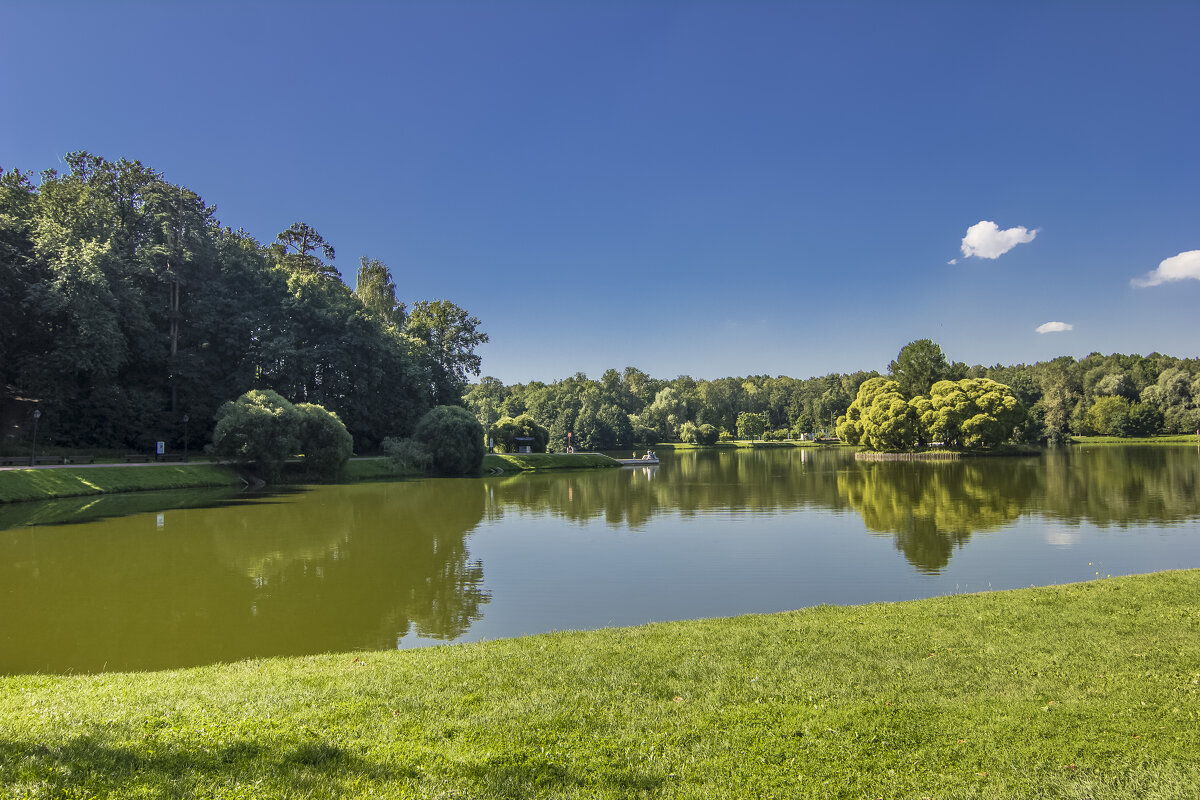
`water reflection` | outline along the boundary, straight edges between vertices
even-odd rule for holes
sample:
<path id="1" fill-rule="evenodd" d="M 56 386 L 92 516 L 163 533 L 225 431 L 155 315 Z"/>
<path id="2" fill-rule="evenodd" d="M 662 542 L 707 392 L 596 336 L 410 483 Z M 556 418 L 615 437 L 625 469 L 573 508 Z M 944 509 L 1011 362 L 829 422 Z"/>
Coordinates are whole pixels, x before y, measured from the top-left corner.
<path id="1" fill-rule="evenodd" d="M 1200 564 L 1195 526 L 1176 539 L 1118 536 L 1121 528 L 1161 531 L 1199 517 L 1200 457 L 1194 449 L 1161 447 L 1073 449 L 1036 457 L 929 464 L 857 462 L 845 450 L 732 450 L 665 454 L 661 467 L 326 487 L 251 499 L 214 492 L 116 497 L 0 507 L 0 545 L 0 673 L 163 668 L 261 656 L 393 647 L 573 627 L 791 608 L 819 602 L 864 602 L 955 590 L 961 576 L 981 588 L 1091 578 L 1090 554 L 1157 569 Z M 964 551 L 977 549 L 989 554 L 964 572 Z M 897 553 L 876 537 L 890 537 Z"/>
<path id="2" fill-rule="evenodd" d="M 525 513 L 549 513 L 577 523 L 599 518 L 616 527 L 641 528 L 657 515 L 672 513 L 686 518 L 713 510 L 737 512 L 782 512 L 811 508 L 856 512 L 869 532 L 893 536 L 897 550 L 920 572 L 935 573 L 946 567 L 956 548 L 962 548 L 974 533 L 998 530 L 1029 513 L 1069 522 L 1122 526 L 1171 523 L 1198 517 L 1197 496 L 1200 485 L 1200 455 L 1185 447 L 1100 447 L 1052 451 L 1039 456 L 965 460 L 956 462 L 859 462 L 844 450 L 767 449 L 666 454 L 662 468 L 651 470 L 631 469 L 569 475 L 540 474 L 488 480 L 488 518 L 497 519 L 509 508 Z"/>
<path id="3" fill-rule="evenodd" d="M 45 501 L 0 504 L 0 530 L 37 525 L 76 524 L 108 518 L 128 516 L 143 513 L 185 508 L 208 508 L 250 502 L 270 495 L 265 493 L 254 495 L 229 487 L 204 488 L 76 497 Z"/>
<path id="4" fill-rule="evenodd" d="M 1191 447 L 1113 447 L 1109 446 L 1052 451 L 1045 456 L 1044 500 L 1038 510 L 1045 515 L 1072 522 L 1087 521 L 1102 527 L 1173 523 L 1197 517 L 1200 512 L 1200 452 Z"/>
<path id="5" fill-rule="evenodd" d="M 469 558 L 464 538 L 483 517 L 484 497 L 477 481 L 427 481 L 401 484 L 322 487 L 289 497 L 278 497 L 230 508 L 182 509 L 65 527 L 14 529 L 0 533 L 0 672 L 84 671 L 161 668 L 259 656 L 395 647 L 404 637 L 459 639 L 488 603 L 481 564 Z"/>
<path id="6" fill-rule="evenodd" d="M 962 547 L 974 532 L 998 529 L 1012 522 L 1030 507 L 1040 488 L 1039 465 L 1035 459 L 1004 459 L 933 463 L 911 462 L 860 462 L 838 474 L 837 489 L 842 498 L 861 515 L 867 531 L 893 535 L 896 547 L 914 567 L 924 572 L 938 572 L 947 565 L 956 547 Z"/>

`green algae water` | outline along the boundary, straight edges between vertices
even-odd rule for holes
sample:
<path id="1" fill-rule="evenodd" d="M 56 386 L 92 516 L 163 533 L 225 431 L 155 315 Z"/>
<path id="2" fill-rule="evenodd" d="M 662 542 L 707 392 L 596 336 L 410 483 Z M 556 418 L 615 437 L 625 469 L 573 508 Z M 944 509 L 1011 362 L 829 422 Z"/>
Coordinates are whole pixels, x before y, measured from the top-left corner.
<path id="1" fill-rule="evenodd" d="M 1200 565 L 1200 455 L 1194 447 L 1079 447 L 1038 456 L 939 462 L 858 463 L 844 450 L 778 448 L 663 453 L 660 467 L 312 487 L 285 493 L 251 496 L 213 489 L 0 506 L 0 673 L 148 670 L 279 655 L 414 647 L 544 632 L 784 610 L 824 603 L 849 604 L 1049 584 Z"/>

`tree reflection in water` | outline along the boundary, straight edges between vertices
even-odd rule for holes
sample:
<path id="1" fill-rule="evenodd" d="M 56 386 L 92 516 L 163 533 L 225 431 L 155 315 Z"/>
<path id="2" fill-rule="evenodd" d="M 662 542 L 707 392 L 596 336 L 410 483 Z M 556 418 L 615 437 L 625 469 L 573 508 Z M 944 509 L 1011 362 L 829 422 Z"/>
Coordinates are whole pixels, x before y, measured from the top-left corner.
<path id="1" fill-rule="evenodd" d="M 895 546 L 915 568 L 923 572 L 936 573 L 948 564 L 955 548 L 963 546 L 974 532 L 998 529 L 1018 518 L 1041 488 L 1035 460 L 1007 458 L 953 462 L 861 462 L 839 474 L 837 484 L 839 493 L 861 516 L 868 531 L 894 535 Z"/>
<path id="2" fill-rule="evenodd" d="M 332 486 L 233 507 L 183 509 L 72 526 L 0 530 L 0 672 L 154 669 L 263 656 L 395 647 L 407 635 L 453 641 L 463 635 L 488 601 L 481 563 L 470 560 L 464 538 L 483 518 L 484 496 L 478 480 L 446 480 L 377 485 Z"/>
<path id="3" fill-rule="evenodd" d="M 963 547 L 974 532 L 995 531 L 1030 513 L 1076 524 L 1086 521 L 1102 527 L 1170 523 L 1196 517 L 1200 510 L 1195 500 L 1200 484 L 1200 459 L 1194 449 L 1166 447 L 1106 447 L 1050 451 L 1040 456 L 980 458 L 951 462 L 857 462 L 847 450 L 770 449 L 703 451 L 664 454 L 664 466 L 657 469 L 623 469 L 571 474 L 540 474 L 488 479 L 488 517 L 494 519 L 513 509 L 523 513 L 550 513 L 578 523 L 601 518 L 614 527 L 643 528 L 656 514 L 673 513 L 686 517 L 711 511 L 745 512 L 784 511 L 807 507 L 858 512 L 867 531 L 894 536 L 896 547 L 918 571 L 936 573 L 947 567 L 956 547 Z"/>
<path id="4" fill-rule="evenodd" d="M 1142 526 L 1152 530 L 1199 517 L 1200 457 L 1192 447 L 1066 449 L 1031 458 L 977 459 L 954 463 L 858 463 L 847 450 L 767 449 L 664 453 L 662 467 L 317 487 L 287 495 L 247 500 L 204 496 L 214 507 L 192 508 L 196 495 L 171 499 L 164 510 L 148 513 L 138 498 L 6 510 L 0 528 L 0 672 L 150 669 L 265 656 L 408 646 L 425 639 L 448 641 L 467 636 L 489 602 L 482 563 L 470 557 L 466 535 L 481 525 L 497 526 L 496 546 L 505 547 L 503 531 L 524 532 L 520 517 L 553 518 L 582 526 L 601 521 L 615 532 L 635 531 L 642 553 L 661 554 L 664 539 L 690 549 L 677 570 L 710 570 L 718 579 L 725 564 L 713 562 L 739 552 L 727 530 L 743 535 L 761 519 L 808 509 L 860 516 L 867 533 L 891 536 L 910 569 L 926 575 L 945 571 L 955 553 L 977 533 L 1004 530 L 1021 516 L 1049 518 L 1057 529 L 1090 523 L 1101 529 Z M 796 537 L 784 540 L 779 552 L 802 561 L 815 538 L 804 536 L 810 520 L 828 520 L 830 515 L 795 515 Z M 509 580 L 535 582 L 562 569 L 561 562 L 535 560 Z M 854 568 L 854 541 L 843 552 L 825 536 L 825 563 Z M 23 527 L 33 522 L 76 520 L 79 514 L 102 517 L 78 524 Z M 580 557 L 558 537 L 551 548 L 559 559 Z M 692 576 L 665 569 L 655 580 L 687 582 Z M 553 526 L 530 526 L 530 531 L 558 536 Z M 531 533 L 525 544 L 535 549 L 546 544 Z M 660 531 L 655 517 L 672 517 Z"/>

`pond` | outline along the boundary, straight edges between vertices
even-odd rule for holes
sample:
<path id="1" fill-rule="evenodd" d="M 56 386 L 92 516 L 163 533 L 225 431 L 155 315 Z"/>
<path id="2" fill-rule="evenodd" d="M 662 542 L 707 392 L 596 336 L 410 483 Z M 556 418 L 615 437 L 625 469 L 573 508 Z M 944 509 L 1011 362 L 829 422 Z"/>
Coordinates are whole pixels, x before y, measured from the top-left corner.
<path id="1" fill-rule="evenodd" d="M 1058 583 L 1200 565 L 1200 452 L 1184 447 L 1078 447 L 1037 456 L 938 463 L 860 463 L 844 450 L 783 448 L 666 453 L 660 467 L 313 487 L 296 492 L 249 496 L 209 490 L 0 506 L 0 673 L 146 670 L 277 655 L 413 647 L 543 632 L 794 609 L 824 603 L 849 604 Z"/>

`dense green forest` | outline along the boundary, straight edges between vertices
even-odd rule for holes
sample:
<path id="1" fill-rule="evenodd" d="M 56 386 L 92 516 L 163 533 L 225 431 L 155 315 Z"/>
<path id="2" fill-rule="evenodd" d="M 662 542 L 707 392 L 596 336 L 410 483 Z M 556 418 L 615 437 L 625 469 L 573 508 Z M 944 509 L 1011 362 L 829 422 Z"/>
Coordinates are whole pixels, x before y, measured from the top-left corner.
<path id="1" fill-rule="evenodd" d="M 419 418 L 436 405 L 465 403 L 488 431 L 503 418 L 525 415 L 548 430 L 552 450 L 572 443 L 584 449 L 624 448 L 637 443 L 832 434 L 864 382 L 881 374 L 864 371 L 801 379 L 760 375 L 714 379 L 655 378 L 635 368 L 508 386 L 489 376 L 470 384 L 482 367 L 475 348 L 488 340 L 477 319 L 447 300 L 401 302 L 388 266 L 362 255 L 353 291 L 334 268 L 335 248 L 307 223 L 297 222 L 266 246 L 242 231 L 223 226 L 202 197 L 136 161 L 111 162 L 83 152 L 66 156 L 67 172 L 43 171 L 36 183 L 29 172 L 0 169 L 0 411 L 5 420 L 5 448 L 25 441 L 33 401 L 41 412 L 43 443 L 72 447 L 144 448 L 161 439 L 178 448 L 187 414 L 193 443 L 209 440 L 218 408 L 250 389 L 272 389 L 290 402 L 318 404 L 340 416 L 360 452 L 377 450 L 384 437 L 410 437 Z M 1200 427 L 1200 359 L 1096 353 L 1027 365 L 972 366 L 948 360 L 935 342 L 920 340 L 906 345 L 887 369 L 901 396 L 915 399 L 939 380 L 989 379 L 1010 387 L 1024 415 L 1016 435 L 1021 442 L 1061 441 L 1073 434 L 1136 435 L 1191 432 Z"/>
<path id="2" fill-rule="evenodd" d="M 341 417 L 359 450 L 374 450 L 385 436 L 408 436 L 419 418 L 436 404 L 459 404 L 469 376 L 480 374 L 476 347 L 487 340 L 478 320 L 447 300 L 401 303 L 389 268 L 378 260 L 362 256 L 355 290 L 349 289 L 334 266 L 335 249 L 311 226 L 297 222 L 267 245 L 216 220 L 215 209 L 197 194 L 136 161 L 110 161 L 82 152 L 66 156 L 67 172 L 43 171 L 35 184 L 31 172 L 0 169 L 0 395 L 9 440 L 17 426 L 27 426 L 33 400 L 41 412 L 42 442 L 75 447 L 147 448 L 158 439 L 177 447 L 189 423 L 193 444 L 208 440 L 217 408 L 250 389 L 273 389 L 291 402 L 319 404 Z"/>
<path id="3" fill-rule="evenodd" d="M 700 428 L 707 425 L 729 438 L 752 430 L 769 439 L 803 435 L 833 435 L 838 418 L 844 416 L 865 380 L 881 376 L 876 372 L 858 372 L 801 379 L 760 375 L 703 380 L 681 375 L 671 380 L 656 379 L 630 366 L 622 372 L 610 368 L 596 381 L 581 373 L 550 383 L 535 382 L 506 386 L 492 377 L 483 377 L 464 397 L 486 429 L 502 418 L 527 414 L 550 431 L 550 448 L 563 449 L 570 431 L 577 446 L 587 449 L 623 448 L 636 442 L 695 441 Z M 905 346 L 889 366 L 888 375 L 898 381 L 906 398 L 927 394 L 936 381 L 986 378 L 1009 386 L 1026 416 L 1016 433 L 1025 442 L 1062 441 L 1074 434 L 1140 435 L 1194 432 L 1200 425 L 1200 359 L 1183 359 L 1154 353 L 1147 356 L 1093 353 L 1082 359 L 1063 357 L 1030 365 L 977 367 L 947 360 L 938 344 L 920 339 Z"/>

